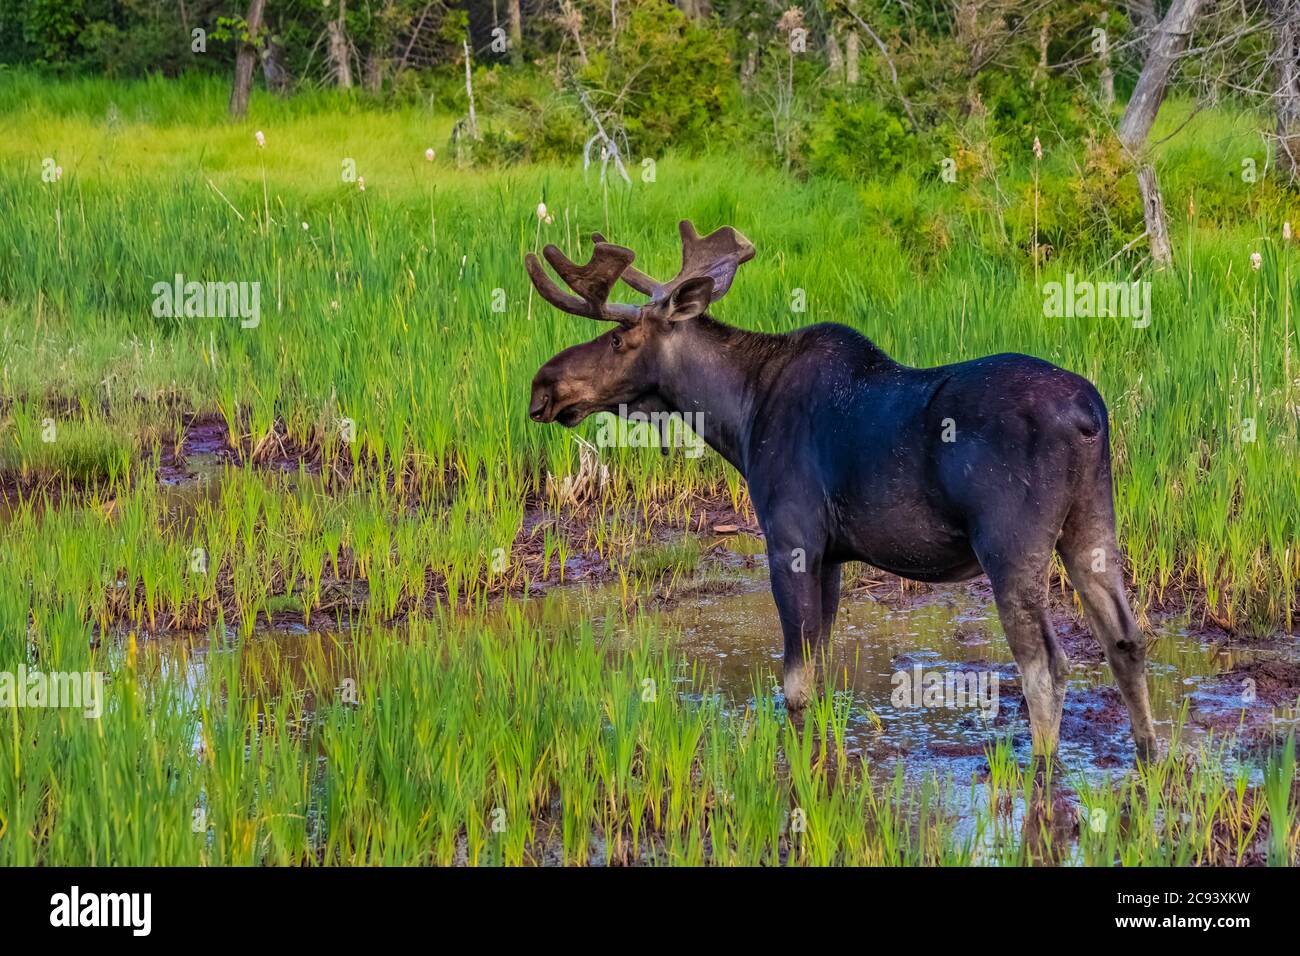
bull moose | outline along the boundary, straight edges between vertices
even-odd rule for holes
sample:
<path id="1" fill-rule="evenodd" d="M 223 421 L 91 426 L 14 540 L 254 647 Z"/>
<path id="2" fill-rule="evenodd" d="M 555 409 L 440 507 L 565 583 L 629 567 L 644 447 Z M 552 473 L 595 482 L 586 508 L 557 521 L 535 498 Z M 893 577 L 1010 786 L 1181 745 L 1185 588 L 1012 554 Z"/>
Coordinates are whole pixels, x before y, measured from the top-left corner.
<path id="1" fill-rule="evenodd" d="M 757 333 L 722 324 L 705 313 L 731 286 L 738 267 L 755 256 L 754 246 L 731 226 L 701 238 L 689 221 L 681 222 L 682 270 L 663 284 L 633 267 L 634 252 L 595 235 L 591 261 L 579 267 L 552 244 L 542 254 L 572 292 L 561 290 L 531 252 L 524 263 L 537 292 L 559 310 L 615 325 L 591 341 L 563 350 L 540 368 L 531 384 L 530 418 L 572 427 L 594 412 L 690 413 L 704 440 L 745 477 L 767 545 L 771 583 L 784 637 L 784 695 L 788 708 L 801 709 L 809 700 L 836 616 L 843 562 L 854 559 L 906 578 L 926 582 L 959 581 L 987 573 L 1002 625 L 1022 678 L 1035 754 L 1050 755 L 1056 750 L 1069 666 L 1045 609 L 1052 549 L 1060 555 L 1128 706 L 1138 759 L 1154 754 L 1155 740 L 1145 676 L 1145 647 L 1126 597 L 1115 529 L 1107 409 L 1096 388 L 1086 379 L 1034 357 L 1010 353 L 926 369 L 902 366 L 853 328 L 825 322 L 782 334 Z M 639 305 L 607 301 L 619 279 L 649 300 Z"/>

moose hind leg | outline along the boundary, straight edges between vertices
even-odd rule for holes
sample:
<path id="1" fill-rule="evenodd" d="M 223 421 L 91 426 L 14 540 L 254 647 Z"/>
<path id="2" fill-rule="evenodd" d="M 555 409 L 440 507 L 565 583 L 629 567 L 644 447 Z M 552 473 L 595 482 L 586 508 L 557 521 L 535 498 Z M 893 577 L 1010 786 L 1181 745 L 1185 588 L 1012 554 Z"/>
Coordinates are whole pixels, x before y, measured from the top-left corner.
<path id="1" fill-rule="evenodd" d="M 1057 546 L 1071 583 L 1080 596 L 1089 628 L 1102 647 L 1129 712 L 1137 756 L 1140 761 L 1147 761 L 1156 755 L 1155 735 L 1145 673 L 1145 640 L 1137 626 L 1125 592 L 1119 549 L 1115 537 L 1112 511 L 1108 503 L 1103 507 L 1082 502 L 1070 513 Z"/>
<path id="2" fill-rule="evenodd" d="M 1029 715 L 1034 754 L 1047 757 L 1056 753 L 1070 662 L 1059 644 L 1047 613 L 1047 574 L 1055 532 L 1044 530 L 1030 537 L 1004 528 L 1000 533 L 977 534 L 973 539 L 976 555 L 990 578 L 1001 623 L 1020 674 Z"/>
<path id="3" fill-rule="evenodd" d="M 999 617 L 1021 676 L 1024 695 L 1028 707 L 1034 755 L 1049 757 L 1056 752 L 1067 684 L 1069 661 L 1057 641 L 1046 611 L 1045 571 L 1042 582 L 1031 586 L 1029 582 L 1017 579 L 993 582 Z"/>

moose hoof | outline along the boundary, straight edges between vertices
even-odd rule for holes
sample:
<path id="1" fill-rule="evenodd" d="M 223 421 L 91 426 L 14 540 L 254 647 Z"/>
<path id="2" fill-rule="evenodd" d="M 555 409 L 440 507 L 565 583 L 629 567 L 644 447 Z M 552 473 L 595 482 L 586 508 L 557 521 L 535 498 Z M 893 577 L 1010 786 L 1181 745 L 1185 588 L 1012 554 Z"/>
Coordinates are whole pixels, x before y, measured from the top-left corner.
<path id="1" fill-rule="evenodd" d="M 787 709 L 794 711 L 801 710 L 806 707 L 811 696 L 811 674 L 809 668 L 801 668 L 796 670 L 787 669 L 784 679 L 784 694 Z"/>

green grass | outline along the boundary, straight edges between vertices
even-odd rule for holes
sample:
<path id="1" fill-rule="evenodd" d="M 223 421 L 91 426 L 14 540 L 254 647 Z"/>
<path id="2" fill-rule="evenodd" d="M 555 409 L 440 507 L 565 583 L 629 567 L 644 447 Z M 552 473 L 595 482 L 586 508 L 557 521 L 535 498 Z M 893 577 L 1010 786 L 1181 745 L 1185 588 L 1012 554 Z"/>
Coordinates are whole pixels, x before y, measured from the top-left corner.
<path id="1" fill-rule="evenodd" d="M 10 411 L 9 427 L 32 432 L 46 398 L 122 415 L 141 401 L 225 414 L 234 432 L 260 439 L 281 421 L 296 440 L 420 483 L 458 477 L 468 514 L 544 489 L 545 474 L 575 471 L 578 447 L 561 429 L 533 427 L 523 413 L 530 376 L 551 354 L 594 333 L 588 323 L 558 313 L 529 292 L 522 254 L 549 240 L 580 256 L 579 237 L 597 228 L 638 249 L 643 267 L 665 275 L 675 268 L 675 219 L 737 224 L 761 251 L 717 314 L 747 328 L 781 330 L 824 319 L 852 324 L 907 364 L 933 364 L 1013 349 L 1038 355 L 1094 378 L 1111 406 L 1122 540 L 1144 600 L 1165 600 L 1186 588 L 1204 593 L 1205 607 L 1220 620 L 1261 631 L 1292 627 L 1297 577 L 1296 378 L 1300 373 L 1293 305 L 1297 267 L 1276 222 L 1196 223 L 1181 231 L 1176 246 L 1192 250 L 1175 272 L 1154 277 L 1152 326 L 1142 330 L 1116 319 L 1044 319 L 1031 268 L 1015 254 L 960 243 L 918 273 L 891 230 L 877 228 L 846 184 L 790 182 L 774 172 L 736 170 L 708 160 L 662 159 L 656 181 L 608 191 L 574 168 L 466 172 L 422 157 L 442 126 L 420 110 L 334 112 L 315 102 L 265 103 L 247 124 L 204 121 L 216 94 L 197 80 L 152 99 L 155 84 L 118 87 L 82 82 L 77 97 L 18 76 L 0 100 L 22 105 L 6 117 L 0 192 L 0 359 L 6 393 L 27 400 Z M 262 282 L 263 321 L 250 330 L 229 319 L 154 319 L 152 285 L 178 273 L 192 279 Z M 618 485 L 638 503 L 670 490 L 739 485 L 716 456 L 666 459 L 625 447 L 607 455 Z M 62 181 L 45 185 L 38 174 L 45 154 L 65 167 Z M 367 190 L 340 181 L 340 162 L 355 158 Z M 917 204 L 939 208 L 946 194 L 938 185 L 918 188 Z M 539 225 L 533 209 L 543 197 L 556 215 L 553 226 Z M 121 103 L 114 124 L 98 113 L 110 99 Z M 1066 264 L 1048 264 L 1042 280 L 1061 278 Z M 790 310 L 797 289 L 807 296 L 806 312 Z M 1249 254 L 1263 251 L 1264 269 L 1250 272 Z M 343 445 L 344 419 L 354 422 L 355 442 Z M 1166 199 L 1176 211 L 1185 200 L 1172 186 Z M 264 151 L 253 144 L 254 127 L 269 137 Z M 1222 150 L 1231 126 L 1209 142 Z M 1248 418 L 1257 439 L 1243 441 Z"/>
<path id="2" fill-rule="evenodd" d="M 1227 113 L 1207 114 L 1202 137 L 1167 146 L 1166 200 L 1175 216 L 1178 269 L 1153 278 L 1153 324 L 1141 330 L 1120 319 L 1046 320 L 1019 223 L 1032 201 L 1027 166 L 1009 161 L 999 191 L 979 182 L 963 193 L 919 176 L 896 188 L 923 221 L 915 230 L 876 214 L 885 185 L 802 182 L 723 158 L 661 157 L 655 182 L 605 189 L 576 168 L 459 169 L 447 157 L 448 117 L 315 95 L 282 102 L 257 97 L 249 122 L 226 123 L 220 83 L 55 82 L 7 72 L 0 90 L 0 469 L 75 492 L 60 508 L 12 504 L 1 546 L 0 654 L 6 667 L 35 647 L 45 667 L 109 669 L 109 711 L 100 723 L 56 711 L 1 711 L 0 863 L 139 863 L 648 861 L 962 863 L 978 856 L 944 810 L 948 784 L 874 783 L 835 750 L 842 714 L 828 699 L 800 734 L 785 724 L 764 694 L 742 715 L 667 692 L 679 662 L 581 630 L 546 641 L 519 622 L 502 634 L 475 625 L 487 598 L 541 576 L 523 560 L 525 506 L 547 499 L 547 477 L 577 472 L 581 451 L 569 433 L 526 420 L 527 383 L 547 357 L 597 331 L 531 295 L 521 257 L 549 240 L 581 259 L 592 228 L 637 249 L 639 266 L 661 276 L 676 271 L 676 220 L 737 225 L 760 249 L 716 314 L 748 329 L 783 330 L 822 320 L 854 325 L 901 361 L 922 366 L 1010 350 L 1038 355 L 1093 378 L 1110 404 L 1121 538 L 1141 605 L 1183 601 L 1217 620 L 1261 634 L 1293 629 L 1300 562 L 1295 249 L 1281 243 L 1277 207 L 1215 190 L 1192 219 L 1181 214 L 1196 183 L 1252 144 L 1249 127 Z M 700 558 L 691 544 L 645 551 L 653 518 L 689 521 L 695 491 L 743 496 L 740 480 L 712 453 L 696 459 L 625 447 L 601 452 L 612 482 L 577 536 L 554 524 L 540 530 L 548 579 L 575 549 L 614 560 L 630 589 L 690 570 Z M 1229 862 L 1212 831 L 1235 794 L 1212 755 L 1194 761 L 1202 792 L 1145 777 L 1088 797 L 1138 825 L 1080 845 L 1088 862 Z M 219 413 L 234 439 L 254 448 L 272 434 L 352 470 L 349 481 L 230 467 L 212 491 L 179 504 L 153 480 L 162 451 L 178 443 L 186 414 Z M 211 653 L 197 687 L 121 648 L 113 635 L 180 627 L 249 636 L 260 621 L 300 613 L 340 617 L 353 637 L 310 639 L 299 661 Z M 179 272 L 188 279 L 261 282 L 262 321 L 154 318 L 151 287 Z M 1281 785 L 1271 778 L 1251 812 L 1290 817 L 1271 839 L 1276 862 L 1295 857 L 1295 815 Z M 1062 257 L 1042 277 L 1126 278 L 1128 267 Z M 1037 850 L 1001 835 L 997 861 L 1021 862 Z M 1173 850 L 1168 803 L 1196 821 Z M 367 182 L 364 193 L 339 175 L 349 157 Z M 340 603 L 336 590 L 360 583 L 368 599 Z M 358 682 L 356 705 L 337 699 L 344 676 Z M 46 156 L 64 168 L 57 184 L 40 180 Z M 788 830 L 792 808 L 804 810 L 806 836 Z M 661 689 L 653 705 L 640 701 L 647 676 Z M 544 199 L 556 221 L 540 225 L 533 210 Z M 924 225 L 943 219 L 943 243 Z"/>
<path id="3" fill-rule="evenodd" d="M 1274 863 L 1294 859 L 1300 828 L 1288 783 L 1294 775 L 1294 750 L 1273 755 L 1266 764 L 1264 796 L 1249 794 L 1219 751 L 1180 752 L 1115 786 L 1069 780 L 1090 814 L 1105 813 L 1105 826 L 1081 825 L 1078 847 L 1052 842 L 1050 820 L 1011 815 L 1011 806 L 1045 804 L 1003 743 L 987 784 L 971 784 L 971 815 L 957 820 L 952 782 L 895 775 L 873 780 L 842 748 L 848 708 L 841 696 L 820 700 L 801 729 L 792 726 L 759 682 L 750 705 L 734 711 L 687 673 L 645 622 L 632 620 L 628 635 L 582 625 L 544 636 L 516 610 L 490 624 L 479 616 L 419 619 L 397 634 L 363 627 L 349 639 L 303 637 L 292 649 L 267 641 L 207 646 L 194 679 L 176 651 L 164 656 L 130 640 L 124 647 L 87 650 L 75 611 L 67 607 L 39 627 L 47 670 L 106 669 L 104 717 L 90 721 L 71 711 L 14 708 L 4 714 L 5 765 L 0 773 L 0 865 L 146 863 L 181 865 L 524 864 L 563 863 L 956 865 L 1074 860 L 1091 864 L 1233 864 L 1264 834 Z M 1053 800 L 1051 813 L 1073 822 L 1072 805 Z"/>

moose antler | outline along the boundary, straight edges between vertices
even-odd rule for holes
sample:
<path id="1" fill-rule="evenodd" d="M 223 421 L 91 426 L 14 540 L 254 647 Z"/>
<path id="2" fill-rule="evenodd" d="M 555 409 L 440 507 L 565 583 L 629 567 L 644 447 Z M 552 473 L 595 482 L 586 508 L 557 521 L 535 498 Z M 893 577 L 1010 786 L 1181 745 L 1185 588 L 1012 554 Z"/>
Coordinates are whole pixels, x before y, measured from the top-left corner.
<path id="1" fill-rule="evenodd" d="M 572 262 L 552 243 L 544 247 L 543 255 L 558 275 L 577 295 L 566 293 L 549 277 L 534 254 L 530 253 L 525 256 L 526 267 L 533 284 L 544 299 L 563 311 L 597 320 L 614 321 L 629 326 L 640 319 L 640 308 L 634 305 L 608 302 L 608 297 L 613 287 L 625 273 L 635 256 L 632 250 L 598 240 L 588 263 L 581 267 Z"/>
<path id="2" fill-rule="evenodd" d="M 690 221 L 684 219 L 679 225 L 682 243 L 682 265 L 678 275 L 666 283 L 660 283 L 631 265 L 636 255 L 632 250 L 607 242 L 600 233 L 592 233 L 594 245 L 591 259 L 585 266 L 577 266 L 552 243 L 544 247 L 543 255 L 555 271 L 577 296 L 564 291 L 550 278 L 535 255 L 529 252 L 525 258 L 527 271 L 538 292 L 554 306 L 568 313 L 630 326 L 640 320 L 640 306 L 607 302 L 615 284 L 620 280 L 657 303 L 666 301 L 678 287 L 689 280 L 706 276 L 714 280 L 711 301 L 716 301 L 728 291 L 739 265 L 754 258 L 754 244 L 731 226 L 721 227 L 702 239 Z"/>
<path id="3" fill-rule="evenodd" d="M 738 267 L 755 256 L 755 247 L 746 237 L 730 226 L 721 227 L 702 239 L 689 219 L 679 223 L 682 246 L 682 265 L 678 275 L 666 283 L 659 283 L 651 277 L 629 266 L 624 271 L 621 277 L 629 286 L 656 301 L 664 301 L 682 284 L 692 278 L 707 276 L 715 280 L 711 301 L 716 301 L 728 291 Z M 593 233 L 593 240 L 598 244 L 605 243 L 604 237 L 599 233 Z"/>

